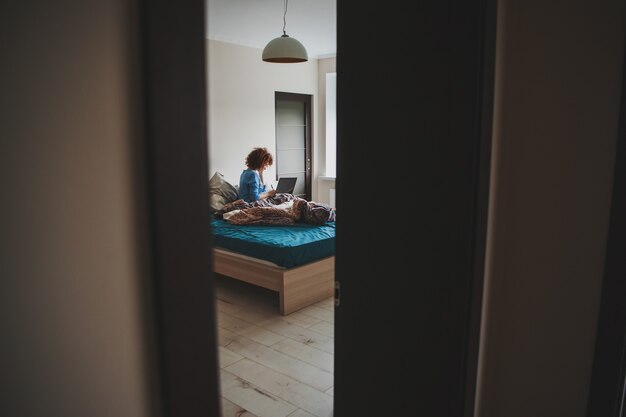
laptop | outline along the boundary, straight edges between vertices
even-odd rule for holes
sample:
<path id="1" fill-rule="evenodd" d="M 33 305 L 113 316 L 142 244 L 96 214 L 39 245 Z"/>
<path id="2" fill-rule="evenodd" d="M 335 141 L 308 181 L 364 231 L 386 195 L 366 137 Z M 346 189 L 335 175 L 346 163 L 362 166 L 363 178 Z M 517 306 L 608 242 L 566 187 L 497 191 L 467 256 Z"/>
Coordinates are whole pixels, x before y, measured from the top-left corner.
<path id="1" fill-rule="evenodd" d="M 295 177 L 280 177 L 278 183 L 276 187 L 276 192 L 279 193 L 288 193 L 293 194 L 297 178 Z"/>

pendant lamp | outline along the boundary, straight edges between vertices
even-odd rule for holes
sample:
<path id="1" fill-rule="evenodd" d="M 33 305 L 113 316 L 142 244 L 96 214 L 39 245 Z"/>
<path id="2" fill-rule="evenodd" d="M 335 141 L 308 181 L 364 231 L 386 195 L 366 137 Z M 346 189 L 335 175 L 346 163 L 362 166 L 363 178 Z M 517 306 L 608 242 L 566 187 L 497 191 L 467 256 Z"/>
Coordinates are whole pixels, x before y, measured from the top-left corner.
<path id="1" fill-rule="evenodd" d="M 291 63 L 306 62 L 308 59 L 308 55 L 304 46 L 296 39 L 288 36 L 285 31 L 286 23 L 286 17 L 288 0 L 285 0 L 285 5 L 283 19 L 283 35 L 272 40 L 265 46 L 262 55 L 262 60 L 266 62 L 277 63 Z"/>

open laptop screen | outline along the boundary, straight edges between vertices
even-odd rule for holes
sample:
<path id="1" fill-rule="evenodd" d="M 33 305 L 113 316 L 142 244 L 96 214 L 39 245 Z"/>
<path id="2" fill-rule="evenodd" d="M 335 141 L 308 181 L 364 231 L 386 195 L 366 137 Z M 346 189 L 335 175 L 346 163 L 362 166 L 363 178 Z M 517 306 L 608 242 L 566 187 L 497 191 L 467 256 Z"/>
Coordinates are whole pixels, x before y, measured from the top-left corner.
<path id="1" fill-rule="evenodd" d="M 280 177 L 276 189 L 277 194 L 278 193 L 290 193 L 292 194 L 294 190 L 297 178 L 295 177 Z"/>

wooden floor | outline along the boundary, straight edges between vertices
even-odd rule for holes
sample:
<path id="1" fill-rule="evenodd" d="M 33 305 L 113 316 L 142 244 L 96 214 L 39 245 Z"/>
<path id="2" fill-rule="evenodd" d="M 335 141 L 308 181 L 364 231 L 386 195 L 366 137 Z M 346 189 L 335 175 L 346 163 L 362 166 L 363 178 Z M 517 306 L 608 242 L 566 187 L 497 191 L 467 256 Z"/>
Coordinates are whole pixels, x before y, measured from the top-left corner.
<path id="1" fill-rule="evenodd" d="M 216 287 L 219 355 L 223 417 L 328 417 L 333 415 L 333 395 L 334 307 L 333 297 L 286 316 L 280 315 L 278 309 L 278 293 L 222 276 L 217 276 Z"/>

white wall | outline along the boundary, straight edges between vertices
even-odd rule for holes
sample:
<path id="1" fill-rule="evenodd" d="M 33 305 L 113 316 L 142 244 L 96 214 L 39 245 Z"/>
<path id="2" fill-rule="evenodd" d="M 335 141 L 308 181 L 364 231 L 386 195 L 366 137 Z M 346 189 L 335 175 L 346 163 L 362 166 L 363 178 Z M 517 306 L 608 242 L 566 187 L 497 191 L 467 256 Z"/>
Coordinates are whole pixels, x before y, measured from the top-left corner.
<path id="1" fill-rule="evenodd" d="M 142 126 L 138 72 L 139 54 L 138 3 L 126 0 L 81 1 L 0 2 L 2 62 L 0 69 L 0 212 L 0 373 L 1 385 L 0 416 L 110 417 L 115 416 L 152 417 L 159 411 L 150 407 L 149 351 L 154 347 L 146 318 L 147 276 L 144 194 L 141 163 Z"/>
<path id="2" fill-rule="evenodd" d="M 623 0 L 571 1 L 564 4 L 540 0 L 500 0 L 498 4 L 498 28 L 491 197 L 484 305 L 485 318 L 479 369 L 477 417 L 584 417 L 592 365 L 608 225 L 619 111 L 624 47 L 625 6 Z"/>
<path id="3" fill-rule="evenodd" d="M 234 184 L 238 184 L 240 174 L 245 167 L 245 158 L 253 147 L 266 146 L 275 156 L 275 91 L 279 91 L 313 95 L 313 142 L 318 143 L 320 130 L 318 120 L 318 67 L 316 58 L 306 62 L 294 64 L 284 64 L 266 63 L 261 60 L 261 49 L 242 46 L 207 39 L 208 72 L 209 126 L 209 164 L 210 176 L 216 171 L 223 173 L 226 180 Z M 320 159 L 319 150 L 314 146 L 313 153 L 313 163 L 317 164 Z M 267 179 L 275 179 L 275 164 L 267 172 Z M 317 185 L 314 181 L 312 199 L 317 199 Z"/>

